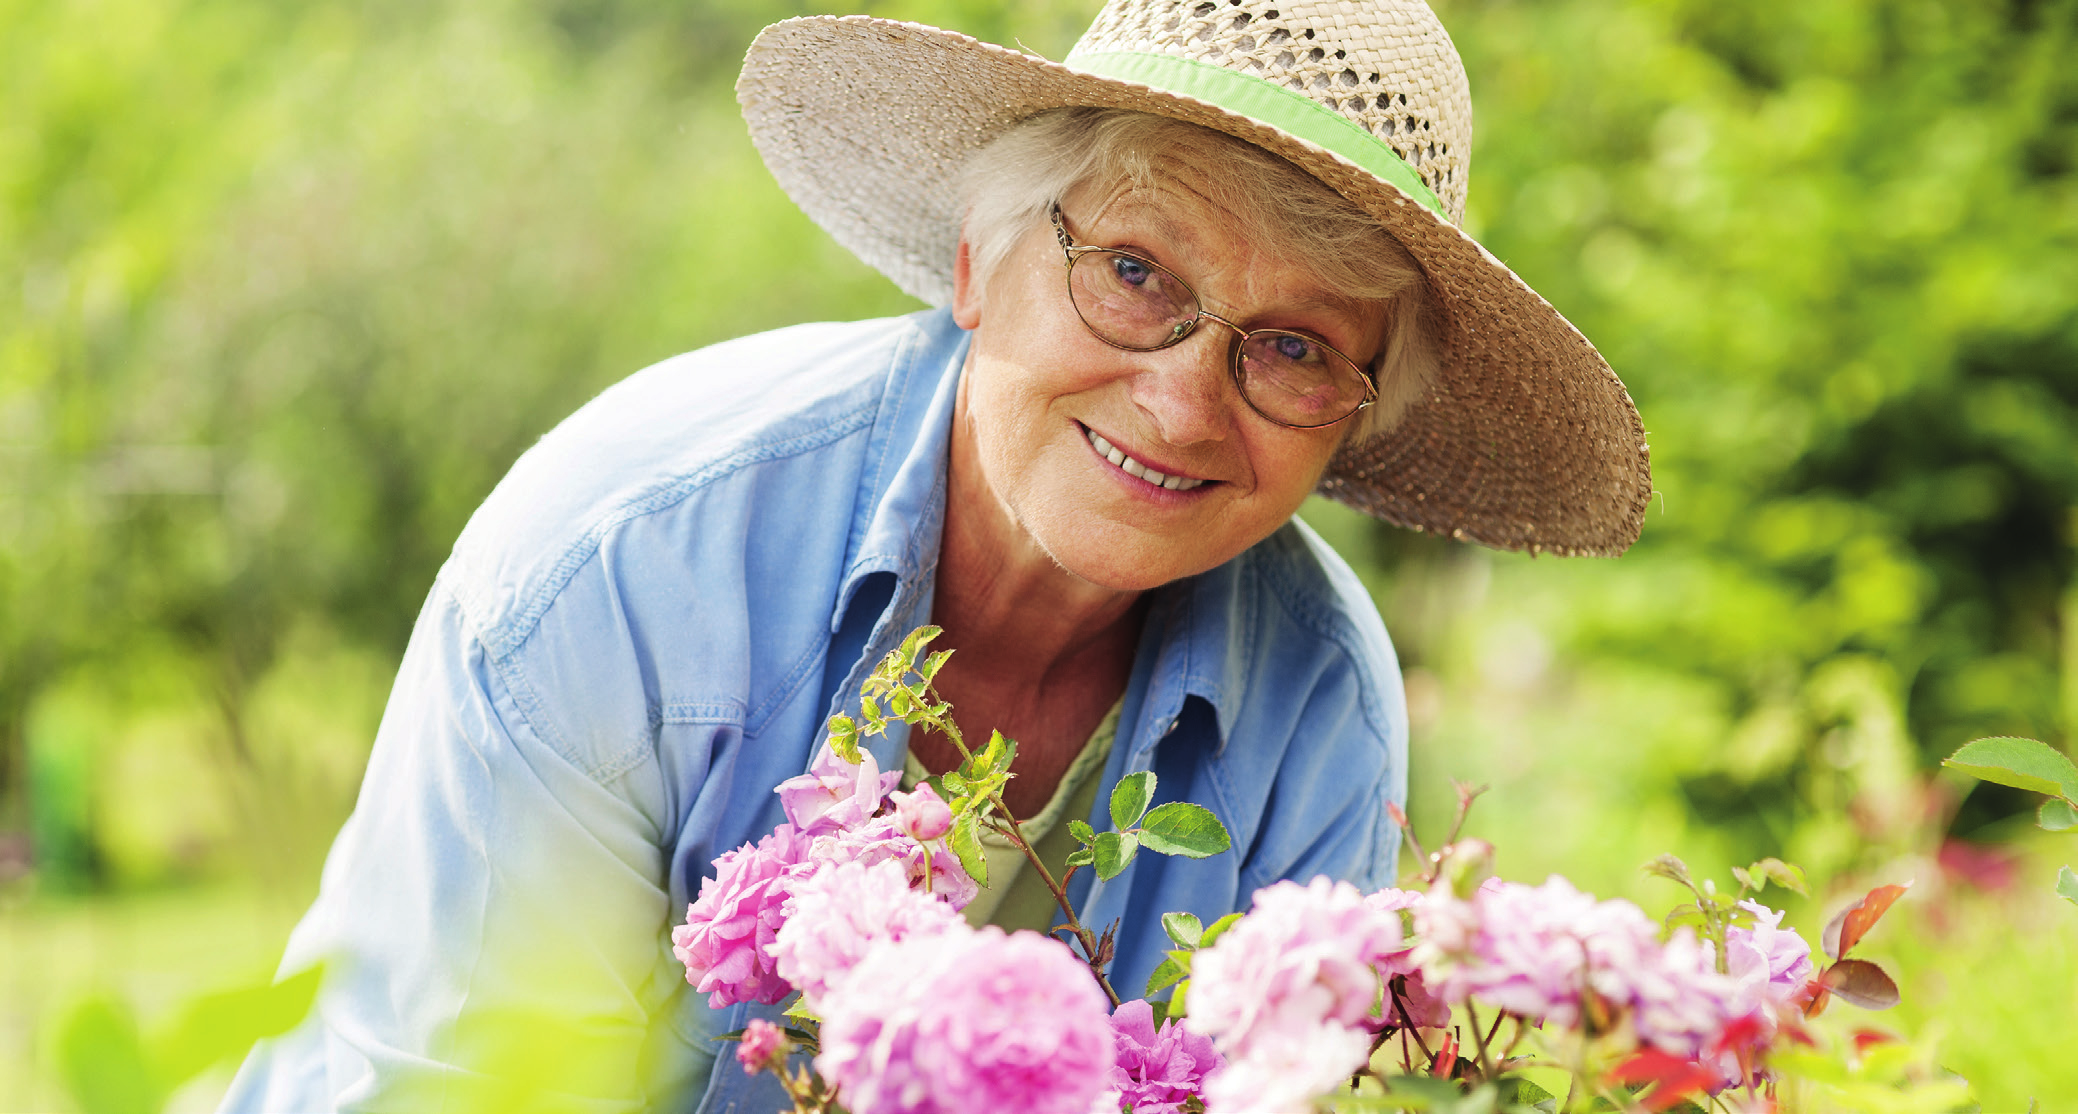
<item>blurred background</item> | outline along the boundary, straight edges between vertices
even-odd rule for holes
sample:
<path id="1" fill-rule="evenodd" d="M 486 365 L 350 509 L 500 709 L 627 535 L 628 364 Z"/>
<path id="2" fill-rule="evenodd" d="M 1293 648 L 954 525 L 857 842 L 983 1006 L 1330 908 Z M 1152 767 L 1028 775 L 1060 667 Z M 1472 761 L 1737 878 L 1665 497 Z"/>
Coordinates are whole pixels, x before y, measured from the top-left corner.
<path id="1" fill-rule="evenodd" d="M 412 619 L 462 523 L 520 451 L 593 393 L 651 361 L 727 337 L 803 320 L 903 313 L 915 305 L 826 239 L 775 189 L 747 142 L 730 91 L 738 59 L 759 26 L 794 14 L 859 8 L 751 0 L 0 0 L 0 1110 L 66 1108 L 53 1020 L 94 995 L 154 1026 L 195 994 L 267 978 L 347 810 Z M 1910 898 L 1863 947 L 1899 975 L 1905 1004 L 1869 1023 L 1925 1036 L 1993 1111 L 2078 1102 L 2078 912 L 2049 891 L 2078 842 L 2035 832 L 2032 796 L 1938 773 L 1939 758 L 1981 734 L 2028 734 L 2070 750 L 2078 709 L 2078 2 L 2048 0 L 1437 0 L 1471 73 L 1478 125 L 1467 227 L 1596 341 L 1633 391 L 1651 436 L 1657 493 L 1639 546 L 1619 561 L 1529 559 L 1388 529 L 1316 500 L 1303 513 L 1363 572 L 1401 649 L 1415 729 L 1415 822 L 1440 836 L 1457 778 L 1490 785 L 1469 828 L 1498 844 L 1503 875 L 1532 882 L 1560 870 L 1584 888 L 1666 909 L 1677 895 L 1637 867 L 1666 850 L 1713 874 L 1770 854 L 1801 864 L 1818 884 L 1787 907 L 1809 940 L 1851 886 L 1913 879 Z M 1061 57 L 1095 10 L 1090 0 L 893 0 L 872 9 Z M 171 1096 L 174 1109 L 209 1109 L 230 1078 L 221 1066 Z"/>

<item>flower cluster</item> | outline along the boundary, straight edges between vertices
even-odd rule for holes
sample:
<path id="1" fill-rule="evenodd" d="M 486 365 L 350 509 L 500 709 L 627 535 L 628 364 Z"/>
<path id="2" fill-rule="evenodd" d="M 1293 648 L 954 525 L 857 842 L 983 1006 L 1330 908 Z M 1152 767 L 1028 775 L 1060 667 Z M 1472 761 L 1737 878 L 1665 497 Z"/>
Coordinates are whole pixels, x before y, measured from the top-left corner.
<path id="1" fill-rule="evenodd" d="M 824 746 L 809 772 L 776 787 L 788 820 L 757 843 L 726 852 L 715 860 L 716 876 L 704 883 L 683 924 L 672 931 L 673 954 L 686 966 L 687 980 L 717 1007 L 743 1001 L 776 1003 L 801 986 L 797 974 L 821 989 L 840 956 L 854 962 L 863 946 L 846 938 L 853 928 L 869 923 L 896 937 L 936 915 L 918 903 L 941 906 L 946 918 L 969 902 L 979 889 L 941 839 L 921 839 L 905 830 L 900 815 L 885 815 L 889 794 L 899 782 L 899 773 L 881 773 L 870 752 L 857 764 L 848 763 Z M 817 932 L 800 931 L 791 945 L 781 944 L 781 928 L 790 921 L 787 905 L 806 888 L 823 908 L 836 908 L 825 897 L 836 886 L 850 899 L 872 892 L 880 896 L 848 925 Z M 927 785 L 904 797 L 910 815 L 930 814 L 945 807 Z M 883 863 L 896 864 L 875 888 L 859 870 L 826 881 L 822 875 L 846 864 L 868 867 Z M 903 891 L 921 890 L 912 901 L 894 897 L 885 879 L 898 875 Z"/>

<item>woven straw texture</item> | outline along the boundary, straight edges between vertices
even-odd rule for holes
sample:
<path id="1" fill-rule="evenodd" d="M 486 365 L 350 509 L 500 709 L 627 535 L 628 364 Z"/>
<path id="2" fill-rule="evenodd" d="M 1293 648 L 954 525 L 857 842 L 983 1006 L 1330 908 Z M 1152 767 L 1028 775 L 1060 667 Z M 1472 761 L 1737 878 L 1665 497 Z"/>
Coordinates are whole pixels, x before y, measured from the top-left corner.
<path id="1" fill-rule="evenodd" d="M 1441 365 L 1428 390 L 1391 431 L 1344 448 L 1321 483 L 1322 494 L 1397 525 L 1510 550 L 1613 557 L 1637 539 L 1650 493 L 1649 457 L 1639 417 L 1623 385 L 1588 341 L 1553 308 L 1474 241 L 1371 173 L 1318 146 L 1199 100 L 1091 74 L 939 29 L 863 17 L 808 17 L 767 27 L 750 49 L 736 89 L 754 141 L 781 187 L 833 237 L 910 293 L 934 305 L 949 301 L 960 214 L 953 178 L 968 154 L 1022 116 L 1063 106 L 1117 107 L 1173 117 L 1237 136 L 1287 158 L 1381 221 L 1423 266 L 1443 311 Z M 1457 221 L 1462 216 L 1470 154 L 1470 100 L 1463 69 L 1443 27 L 1419 0 L 1194 0 L 1111 0 L 1076 49 L 1165 54 L 1234 69 L 1290 88 L 1358 123 L 1409 163 Z"/>

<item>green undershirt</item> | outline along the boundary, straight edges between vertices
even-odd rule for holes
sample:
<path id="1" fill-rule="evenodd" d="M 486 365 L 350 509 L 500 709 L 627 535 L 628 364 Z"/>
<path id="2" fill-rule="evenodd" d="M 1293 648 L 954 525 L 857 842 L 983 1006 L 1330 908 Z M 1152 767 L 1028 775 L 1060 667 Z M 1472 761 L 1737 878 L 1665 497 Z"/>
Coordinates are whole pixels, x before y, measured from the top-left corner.
<path id="1" fill-rule="evenodd" d="M 1069 818 L 1085 818 L 1091 813 L 1101 780 L 1099 776 L 1112 747 L 1123 702 L 1122 698 L 1110 708 L 1061 779 L 1048 803 L 1036 816 L 1021 821 L 1023 833 L 1056 881 L 1065 873 L 1066 859 L 1078 846 L 1064 821 Z M 993 924 L 1009 932 L 1024 928 L 1044 933 L 1054 922 L 1059 906 L 1038 873 L 1030 870 L 1024 856 L 1009 840 L 988 832 L 981 837 L 990 882 L 964 910 L 970 925 Z M 906 758 L 901 787 L 908 791 L 929 774 L 911 752 Z"/>

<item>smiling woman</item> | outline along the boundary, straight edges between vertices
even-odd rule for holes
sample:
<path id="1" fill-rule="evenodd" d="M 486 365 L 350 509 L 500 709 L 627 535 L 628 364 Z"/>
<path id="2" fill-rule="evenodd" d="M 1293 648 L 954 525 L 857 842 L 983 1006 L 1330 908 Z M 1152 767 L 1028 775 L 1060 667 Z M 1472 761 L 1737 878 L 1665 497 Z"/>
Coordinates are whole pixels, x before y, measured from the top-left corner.
<path id="1" fill-rule="evenodd" d="M 397 681 L 360 797 L 284 964 L 338 970 L 312 1022 L 254 1051 L 227 1104 L 245 1110 L 461 1104 L 491 1076 L 516 1011 L 551 1014 L 574 1065 L 546 1082 L 599 1108 L 779 1109 L 774 1079 L 713 1070 L 712 1036 L 777 1012 L 753 1000 L 711 1010 L 687 989 L 664 941 L 718 855 L 774 830 L 774 787 L 812 767 L 828 720 L 902 634 L 929 620 L 958 652 L 936 677 L 967 738 L 999 729 L 1021 744 L 1006 803 L 1054 866 L 1070 820 L 1109 825 L 1100 802 L 1125 774 L 1155 770 L 1162 797 L 1209 804 L 1231 828 L 1234 852 L 1200 860 L 1142 857 L 1108 882 L 1077 876 L 1071 894 L 1090 924 L 1125 918 L 1110 981 L 1140 987 L 1168 948 L 1152 908 L 1218 919 L 1268 883 L 1326 874 L 1376 889 L 1392 879 L 1407 767 L 1405 707 L 1393 650 L 1373 605 L 1343 562 L 1291 515 L 1316 490 L 1393 522 L 1511 548 L 1613 555 L 1634 540 L 1648 483 L 1636 411 L 1600 356 L 1544 302 L 1460 232 L 1470 103 L 1450 40 L 1419 0 L 1191 3 L 1113 0 L 1064 66 L 915 25 L 858 18 L 789 20 L 759 37 L 738 86 L 755 141 L 781 184 L 842 243 L 937 308 L 901 320 L 798 327 L 719 345 L 648 369 L 603 394 L 529 451 L 469 524 L 434 587 Z M 1010 928 L 1047 928 L 1053 899 L 1009 861 L 965 913 Z M 897 732 L 872 742 L 876 767 L 909 784 L 958 761 L 948 738 Z"/>

